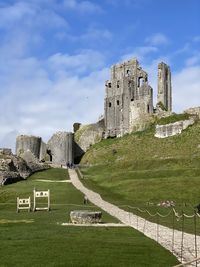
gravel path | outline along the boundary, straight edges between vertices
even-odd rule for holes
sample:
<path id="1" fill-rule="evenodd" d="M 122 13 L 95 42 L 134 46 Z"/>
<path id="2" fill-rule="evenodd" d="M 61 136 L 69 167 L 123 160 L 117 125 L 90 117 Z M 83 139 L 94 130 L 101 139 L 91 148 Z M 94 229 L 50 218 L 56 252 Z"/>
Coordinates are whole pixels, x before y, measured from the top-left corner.
<path id="1" fill-rule="evenodd" d="M 177 230 L 174 231 L 174 244 L 172 244 L 173 236 L 173 230 L 167 227 L 150 222 L 141 217 L 137 216 L 132 213 L 126 211 L 108 202 L 103 200 L 99 194 L 92 191 L 88 189 L 82 184 L 78 178 L 76 171 L 72 169 L 69 169 L 69 175 L 73 185 L 84 194 L 86 195 L 90 202 L 91 202 L 105 211 L 118 219 L 123 223 L 141 232 L 146 236 L 158 242 L 162 246 L 173 253 L 177 257 L 180 262 L 182 257 L 182 262 L 187 262 L 195 258 L 195 236 L 191 234 L 184 233 L 184 241 L 181 245 L 182 236 L 182 232 Z M 198 256 L 200 256 L 200 236 L 197 236 L 197 240 Z M 183 247 L 182 251 L 183 251 L 181 256 L 181 247 Z M 196 266 L 196 265 L 190 264 L 189 266 Z M 200 263 L 197 265 L 200 266 Z"/>
<path id="2" fill-rule="evenodd" d="M 40 179 L 36 179 L 36 181 L 43 182 L 49 182 L 52 183 L 50 182 L 55 183 L 71 183 L 71 180 L 50 180 Z"/>
<path id="3" fill-rule="evenodd" d="M 90 226 L 95 227 L 128 227 L 124 224 L 118 223 L 103 223 L 87 224 L 79 224 L 75 223 L 77 224 L 73 223 L 64 223 L 60 224 L 63 226 L 67 226 L 82 227 L 92 227 Z"/>

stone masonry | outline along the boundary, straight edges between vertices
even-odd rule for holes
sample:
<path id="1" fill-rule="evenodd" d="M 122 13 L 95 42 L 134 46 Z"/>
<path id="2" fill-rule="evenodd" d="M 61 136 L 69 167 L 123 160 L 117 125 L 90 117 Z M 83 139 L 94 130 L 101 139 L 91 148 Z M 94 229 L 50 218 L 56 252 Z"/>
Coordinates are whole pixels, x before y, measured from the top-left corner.
<path id="1" fill-rule="evenodd" d="M 39 159 L 40 154 L 41 138 L 42 137 L 31 136 L 25 135 L 21 135 L 17 137 L 16 142 L 16 152 L 17 156 L 19 156 L 25 152 L 28 151 L 32 152 L 32 153 L 35 157 Z"/>
<path id="2" fill-rule="evenodd" d="M 105 130 L 105 137 L 118 137 L 130 132 L 139 130 L 143 130 L 146 121 L 150 118 L 154 111 L 153 104 L 153 90 L 148 83 L 148 75 L 139 65 L 138 61 L 134 58 L 123 63 L 114 65 L 111 68 L 111 76 L 110 80 L 106 81 L 106 92 L 104 108 Z M 166 110 L 171 111 L 171 107 L 172 103 L 171 98 L 171 76 L 169 67 L 164 63 L 160 63 L 158 67 L 158 100 Z"/>
<path id="3" fill-rule="evenodd" d="M 58 132 L 54 134 L 48 142 L 47 145 L 47 150 L 51 157 L 51 160 L 53 164 L 60 165 L 66 165 L 67 162 L 72 163 L 73 163 L 74 159 L 73 158 L 73 134 L 69 132 Z"/>
<path id="4" fill-rule="evenodd" d="M 184 130 L 189 126 L 193 124 L 194 124 L 195 120 L 192 118 L 188 120 L 177 121 L 177 122 L 164 125 L 156 125 L 156 128 L 155 137 L 160 138 L 164 138 L 176 135 L 181 134 L 183 130 Z"/>
<path id="5" fill-rule="evenodd" d="M 171 76 L 171 72 L 169 66 L 162 62 L 158 64 L 158 88 L 157 101 L 159 106 L 161 104 L 166 111 L 172 111 L 172 95 Z"/>
<path id="6" fill-rule="evenodd" d="M 200 107 L 195 107 L 187 109 L 183 112 L 191 115 L 194 115 L 200 119 Z"/>
<path id="7" fill-rule="evenodd" d="M 75 133 L 59 132 L 53 135 L 46 145 L 43 141 L 41 137 L 22 135 L 18 136 L 16 142 L 16 155 L 31 158 L 35 158 L 41 161 L 46 161 L 51 162 L 56 165 L 62 165 L 68 163 L 78 162 L 89 147 L 104 138 L 113 137 L 119 137 L 125 134 L 146 129 L 153 121 L 153 114 L 164 116 L 166 112 L 168 116 L 171 112 L 172 107 L 171 86 L 171 77 L 170 68 L 163 62 L 158 65 L 158 99 L 157 110 L 153 106 L 153 90 L 148 82 L 148 74 L 140 66 L 137 59 L 132 59 L 125 62 L 113 65 L 111 68 L 111 75 L 110 80 L 106 81 L 105 86 L 106 92 L 104 104 L 104 118 L 96 123 L 82 126 L 79 122 L 74 125 Z M 30 153 L 34 154 L 31 157 Z"/>

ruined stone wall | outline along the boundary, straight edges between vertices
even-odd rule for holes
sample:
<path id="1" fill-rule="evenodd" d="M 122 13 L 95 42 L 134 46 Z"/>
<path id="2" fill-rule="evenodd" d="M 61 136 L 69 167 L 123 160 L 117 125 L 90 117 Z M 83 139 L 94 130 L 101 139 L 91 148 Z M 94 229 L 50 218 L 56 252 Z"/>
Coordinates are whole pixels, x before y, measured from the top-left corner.
<path id="1" fill-rule="evenodd" d="M 81 157 L 90 147 L 92 145 L 102 140 L 102 139 L 104 135 L 105 127 L 104 122 L 104 118 L 96 123 L 87 125 L 81 125 L 79 129 L 80 130 L 77 130 L 74 136 L 75 142 L 75 150 L 74 157 L 77 158 Z"/>
<path id="2" fill-rule="evenodd" d="M 25 152 L 27 151 L 31 151 L 34 156 L 35 156 L 38 160 L 40 156 L 41 138 L 41 137 L 30 136 L 26 135 L 21 135 L 17 137 L 16 142 L 16 155 L 19 156 Z"/>
<path id="3" fill-rule="evenodd" d="M 148 84 L 148 76 L 146 72 L 140 67 L 137 60 L 133 59 L 123 63 L 114 65 L 111 68 L 111 79 L 106 82 L 106 92 L 104 109 L 105 127 L 106 128 L 105 137 L 120 136 L 131 131 L 133 127 L 135 122 L 135 117 L 139 122 L 139 118 L 145 114 L 152 114 L 153 110 L 153 97 L 152 88 Z"/>
<path id="4" fill-rule="evenodd" d="M 67 162 L 73 163 L 73 134 L 69 132 L 58 132 L 54 134 L 48 142 L 47 144 L 47 148 L 52 157 L 52 162 L 53 164 L 62 165 L 66 165 Z"/>
<path id="5" fill-rule="evenodd" d="M 157 99 L 158 105 L 161 104 L 166 111 L 172 111 L 172 94 L 171 77 L 171 73 L 170 69 L 168 65 L 162 62 L 158 64 L 158 90 Z"/>
<path id="6" fill-rule="evenodd" d="M 191 114 L 189 115 L 194 115 L 198 117 L 200 120 L 200 107 L 193 107 L 195 108 L 190 108 L 185 110 L 184 113 Z"/>
<path id="7" fill-rule="evenodd" d="M 40 160 L 45 160 L 47 152 L 47 147 L 46 143 L 44 143 L 41 139 L 40 153 L 39 160 L 42 161 Z"/>
<path id="8" fill-rule="evenodd" d="M 13 154 L 12 153 L 12 150 L 8 148 L 0 148 L 0 154 L 9 155 Z"/>
<path id="9" fill-rule="evenodd" d="M 181 134 L 183 130 L 184 130 L 189 126 L 193 124 L 194 124 L 195 121 L 192 117 L 191 119 L 168 124 L 164 125 L 156 125 L 155 137 L 161 138 L 165 138 L 176 135 Z"/>

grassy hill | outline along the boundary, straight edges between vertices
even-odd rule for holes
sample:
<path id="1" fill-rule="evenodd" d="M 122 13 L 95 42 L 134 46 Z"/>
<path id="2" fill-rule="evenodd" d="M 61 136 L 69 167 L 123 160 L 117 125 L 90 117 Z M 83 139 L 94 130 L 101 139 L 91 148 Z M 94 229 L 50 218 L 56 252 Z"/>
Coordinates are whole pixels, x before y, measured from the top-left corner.
<path id="1" fill-rule="evenodd" d="M 198 120 L 196 123 L 185 130 L 179 135 L 162 139 L 154 137 L 155 125 L 148 130 L 127 135 L 121 138 L 111 139 L 104 140 L 92 147 L 83 157 L 81 163 L 84 167 L 82 171 L 85 177 L 85 183 L 90 187 L 98 191 L 107 199 L 118 205 L 126 205 L 146 207 L 152 211 L 156 211 L 158 203 L 168 200 L 176 202 L 176 209 L 180 212 L 184 211 L 190 213 L 194 211 L 194 206 L 200 203 L 200 123 Z M 168 123 L 174 120 L 173 116 L 162 120 L 163 124 Z M 166 213 L 169 211 L 165 208 L 160 209 L 160 211 Z M 186 230 L 193 231 L 191 226 Z M 146 204 L 151 202 L 151 207 Z M 184 117 L 181 114 L 180 118 Z"/>

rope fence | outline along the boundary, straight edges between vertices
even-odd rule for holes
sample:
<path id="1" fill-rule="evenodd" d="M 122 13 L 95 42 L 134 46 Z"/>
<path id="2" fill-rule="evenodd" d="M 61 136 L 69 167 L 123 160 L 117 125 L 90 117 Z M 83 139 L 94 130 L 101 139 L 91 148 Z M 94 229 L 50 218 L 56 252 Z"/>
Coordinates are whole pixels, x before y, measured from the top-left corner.
<path id="1" fill-rule="evenodd" d="M 119 205 L 119 203 L 112 203 L 115 205 L 129 212 L 129 225 L 133 225 L 136 229 L 145 233 L 148 226 L 148 222 L 152 222 L 155 223 L 155 239 L 158 242 L 162 242 L 165 234 L 162 227 L 167 226 L 171 232 L 168 247 L 174 254 L 178 255 L 179 259 L 182 263 L 180 266 L 188 266 L 186 263 L 187 259 L 197 259 L 192 261 L 192 266 L 198 266 L 199 259 L 198 256 L 198 241 L 200 247 L 200 236 L 197 235 L 200 234 L 200 225 L 199 221 L 200 215 L 191 203 L 181 203 L 181 205 L 176 204 L 176 209 L 174 201 L 165 201 L 162 203 L 158 203 L 155 207 L 155 204 L 149 202 L 147 203 L 148 207 L 144 206 Z M 78 169 L 79 178 L 83 179 L 84 176 L 79 168 Z M 188 236 L 190 235 L 189 244 L 188 243 Z M 182 211 L 187 209 L 187 212 Z M 193 234 L 187 234 L 188 232 Z M 162 205 L 165 204 L 166 206 Z"/>
<path id="2" fill-rule="evenodd" d="M 193 260 L 191 266 L 200 266 L 200 262 L 198 257 L 199 253 L 200 247 L 198 249 L 198 243 L 200 245 L 197 241 L 197 237 L 200 238 L 200 214 L 191 206 L 193 208 L 193 212 L 189 213 L 189 211 L 185 212 L 180 210 L 180 206 L 178 211 L 173 207 L 167 207 L 165 213 L 155 210 L 153 211 L 149 209 L 134 206 L 126 205 L 121 205 L 120 208 L 124 208 L 125 210 L 129 210 L 129 213 L 136 216 L 135 221 L 136 229 L 139 230 L 139 223 L 141 226 L 141 217 L 143 220 L 143 224 L 142 229 L 140 225 L 140 229 L 144 233 L 146 229 L 148 221 L 152 221 L 156 224 L 155 233 L 155 237 L 158 243 L 159 242 L 161 232 L 160 227 L 166 225 L 170 228 L 172 232 L 171 237 L 171 251 L 174 253 L 178 251 L 179 258 L 183 265 L 179 266 L 190 266 L 185 263 L 185 258 L 184 256 L 188 249 L 187 233 L 190 232 L 194 235 L 189 245 L 193 248 L 190 252 L 191 258 L 197 259 L 199 260 Z M 178 230 L 180 234 L 177 236 L 176 230 Z M 164 207 L 159 207 L 159 209 L 164 209 Z M 162 223 L 164 219 L 165 223 Z M 177 244 L 179 245 L 177 250 Z M 187 207 L 189 208 L 189 204 Z M 131 220 L 130 223 L 131 226 Z"/>

